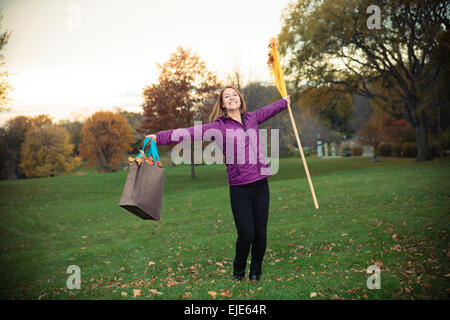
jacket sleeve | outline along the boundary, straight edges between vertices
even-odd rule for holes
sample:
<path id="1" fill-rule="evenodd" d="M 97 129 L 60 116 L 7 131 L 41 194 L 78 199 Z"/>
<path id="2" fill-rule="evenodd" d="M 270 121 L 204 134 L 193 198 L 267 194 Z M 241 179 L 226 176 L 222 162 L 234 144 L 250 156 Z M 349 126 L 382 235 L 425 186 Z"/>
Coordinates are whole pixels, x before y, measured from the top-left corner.
<path id="1" fill-rule="evenodd" d="M 170 129 L 172 130 L 161 131 L 156 133 L 156 140 L 158 145 L 165 145 L 173 143 L 178 143 L 183 141 L 187 139 L 192 140 L 203 140 L 204 133 L 209 129 L 219 129 L 219 122 L 220 121 L 216 120 L 210 123 L 193 126 L 188 128 Z M 215 140 L 213 136 L 210 140 Z"/>
<path id="2" fill-rule="evenodd" d="M 261 108 L 255 111 L 256 117 L 258 124 L 260 124 L 264 122 L 274 116 L 278 113 L 286 109 L 287 105 L 287 101 L 284 99 L 280 99 L 269 105 Z"/>

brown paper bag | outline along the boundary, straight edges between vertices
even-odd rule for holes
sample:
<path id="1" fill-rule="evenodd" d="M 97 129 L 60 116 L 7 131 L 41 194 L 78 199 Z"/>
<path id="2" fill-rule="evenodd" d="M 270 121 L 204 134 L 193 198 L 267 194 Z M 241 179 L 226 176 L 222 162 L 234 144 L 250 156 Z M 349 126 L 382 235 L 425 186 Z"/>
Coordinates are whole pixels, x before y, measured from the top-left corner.
<path id="1" fill-rule="evenodd" d="M 164 187 L 165 169 L 151 165 L 145 161 L 144 161 L 139 165 L 134 161 L 130 167 L 130 169 L 119 204 L 120 206 L 141 218 L 145 220 L 160 220 L 163 192 Z"/>

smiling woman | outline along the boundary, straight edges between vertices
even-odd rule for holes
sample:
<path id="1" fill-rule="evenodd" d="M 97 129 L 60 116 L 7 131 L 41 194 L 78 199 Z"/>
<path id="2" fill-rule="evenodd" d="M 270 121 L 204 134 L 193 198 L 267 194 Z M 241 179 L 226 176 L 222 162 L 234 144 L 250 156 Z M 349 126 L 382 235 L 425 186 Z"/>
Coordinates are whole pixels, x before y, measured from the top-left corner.
<path id="1" fill-rule="evenodd" d="M 244 97 L 242 95 L 234 86 L 229 85 L 222 89 L 214 106 L 210 115 L 209 122 L 213 121 L 222 116 L 231 118 L 241 123 L 242 123 L 240 115 L 246 112 L 247 108 Z"/>
<path id="2" fill-rule="evenodd" d="M 222 89 L 218 95 L 210 116 L 210 123 L 184 129 L 175 129 L 157 132 L 146 137 L 156 138 L 157 144 L 179 143 L 183 139 L 203 139 L 208 130 L 215 131 L 213 139 L 226 157 L 226 161 L 231 207 L 238 236 L 236 243 L 236 253 L 234 261 L 233 279 L 242 280 L 245 276 L 247 260 L 251 249 L 250 281 L 258 281 L 262 273 L 262 265 L 266 247 L 270 192 L 267 178 L 272 174 L 260 143 L 258 126 L 285 109 L 290 101 L 288 96 L 269 105 L 252 112 L 247 112 L 244 98 L 236 87 L 229 85 Z M 243 164 L 239 155 L 240 151 L 245 151 Z M 256 138 L 252 139 L 248 133 L 253 131 Z M 187 134 L 180 136 L 177 133 L 182 130 Z M 244 143 L 236 143 L 240 140 Z"/>

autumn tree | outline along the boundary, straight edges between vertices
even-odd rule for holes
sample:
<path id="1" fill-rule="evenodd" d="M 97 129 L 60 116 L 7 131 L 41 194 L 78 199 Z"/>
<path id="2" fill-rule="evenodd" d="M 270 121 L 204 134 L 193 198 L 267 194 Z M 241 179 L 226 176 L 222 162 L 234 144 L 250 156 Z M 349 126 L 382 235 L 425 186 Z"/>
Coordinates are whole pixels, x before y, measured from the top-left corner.
<path id="1" fill-rule="evenodd" d="M 1 169 L 0 174 L 1 179 L 25 178 L 25 176 L 19 165 L 23 158 L 22 155 L 22 146 L 25 140 L 27 132 L 32 128 L 47 127 L 53 125 L 53 121 L 49 115 L 42 114 L 34 117 L 18 116 L 12 119 L 9 119 L 1 129 L 0 127 L 0 165 Z"/>
<path id="2" fill-rule="evenodd" d="M 125 162 L 127 157 L 127 153 L 133 149 L 129 146 L 136 141 L 128 122 L 124 116 L 108 111 L 100 111 L 95 113 L 85 121 L 82 131 L 82 142 L 79 147 L 80 156 L 88 160 L 88 165 L 97 169 L 101 172 L 105 172 L 116 171 L 121 163 Z"/>
<path id="3" fill-rule="evenodd" d="M 450 7 L 447 1 L 419 0 L 385 0 L 376 2 L 380 15 L 378 19 L 380 26 L 375 28 L 369 27 L 368 19 L 378 18 L 366 12 L 374 2 L 370 0 L 350 0 L 345 2 L 332 0 L 299 0 L 290 4 L 285 14 L 282 31 L 279 36 L 280 54 L 288 59 L 286 74 L 294 78 L 297 88 L 303 87 L 303 83 L 315 87 L 332 84 L 343 85 L 350 93 L 355 93 L 379 100 L 387 100 L 386 96 L 373 91 L 373 82 L 380 82 L 383 86 L 392 88 L 401 99 L 405 112 L 404 116 L 415 129 L 417 144 L 417 160 L 422 161 L 432 159 L 428 145 L 429 109 L 433 107 L 426 98 L 426 93 L 431 92 L 444 81 L 440 75 L 442 62 L 435 56 L 436 48 L 442 47 L 443 38 L 439 35 L 450 28 Z M 439 90 L 436 94 L 446 94 L 447 90 Z"/>
<path id="4" fill-rule="evenodd" d="M 25 116 L 19 116 L 8 120 L 0 130 L 0 179 L 7 179 L 24 177 L 19 167 L 19 165 L 21 158 L 21 147 L 25 139 L 26 132 L 32 125 L 32 119 Z"/>
<path id="5" fill-rule="evenodd" d="M 51 116 L 47 114 L 42 114 L 31 118 L 31 125 L 37 127 L 45 127 L 53 125 L 53 121 Z"/>
<path id="6" fill-rule="evenodd" d="M 73 144 L 73 155 L 75 156 L 79 156 L 79 152 L 78 148 L 81 143 L 81 133 L 83 126 L 83 122 L 77 120 L 73 121 L 67 120 L 59 120 L 58 125 L 66 129 L 68 132 L 70 136 L 70 143 Z"/>
<path id="7" fill-rule="evenodd" d="M 171 55 L 169 60 L 162 64 L 157 64 L 159 71 L 158 83 L 145 87 L 143 91 L 144 101 L 143 106 L 143 112 L 144 120 L 140 130 L 143 134 L 155 133 L 162 130 L 190 127 L 194 125 L 194 121 L 201 121 L 206 122 L 215 100 L 219 84 L 216 74 L 208 70 L 205 63 L 201 60 L 199 56 L 188 49 L 177 47 L 176 52 Z M 191 145 L 191 176 L 195 179 L 193 143 Z"/>
<path id="8" fill-rule="evenodd" d="M 370 120 L 364 125 L 360 128 L 357 134 L 358 142 L 363 145 L 368 145 L 372 146 L 374 156 L 373 157 L 373 161 L 377 161 L 377 157 L 379 145 L 383 142 L 387 141 L 388 139 L 387 127 L 391 125 L 390 118 L 386 113 L 382 112 L 374 112 L 371 116 Z"/>
<path id="9" fill-rule="evenodd" d="M 26 133 L 24 142 L 21 147 L 21 161 L 19 166 L 26 177 L 31 178 L 52 176 L 63 173 L 69 173 L 80 163 L 80 159 L 72 157 L 72 153 L 73 145 L 69 143 L 70 138 L 69 134 L 64 128 L 51 124 L 47 124 L 39 126 L 33 125 Z"/>
<path id="10" fill-rule="evenodd" d="M 4 56 L 0 54 L 0 111 L 9 111 L 8 105 L 10 101 L 8 97 L 9 92 L 12 90 L 12 86 L 10 84 L 8 80 L 9 73 L 4 67 L 5 63 L 4 61 Z M 8 42 L 12 31 L 6 31 L 0 34 L 0 52 L 2 51 Z M 1 27 L 1 22 L 3 18 L 1 11 L 0 12 L 0 25 Z"/>

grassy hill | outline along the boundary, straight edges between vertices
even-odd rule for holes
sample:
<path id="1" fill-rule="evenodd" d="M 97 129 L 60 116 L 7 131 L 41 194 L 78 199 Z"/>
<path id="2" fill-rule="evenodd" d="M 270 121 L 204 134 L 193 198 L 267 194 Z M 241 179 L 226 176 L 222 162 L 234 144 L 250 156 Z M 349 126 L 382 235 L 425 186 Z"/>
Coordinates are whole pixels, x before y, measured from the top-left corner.
<path id="1" fill-rule="evenodd" d="M 224 165 L 196 166 L 197 179 L 191 179 L 189 166 L 167 167 L 161 222 L 143 221 L 118 206 L 127 172 L 102 174 L 80 170 L 74 175 L 49 178 L 8 181 L 0 181 L 0 213 L 1 243 L 0 278 L 2 299 L 337 299 L 447 299 L 449 292 L 448 233 L 449 229 L 450 159 L 419 163 L 411 159 L 382 158 L 377 164 L 364 157 L 333 159 L 308 158 L 308 163 L 320 209 L 315 210 L 300 158 L 281 159 L 279 173 L 269 179 L 271 194 L 267 251 L 264 262 L 262 280 L 255 284 L 245 280 L 237 283 L 231 280 L 236 234 L 229 201 L 229 191 Z M 371 264 L 381 267 L 381 289 L 369 290 L 365 284 L 369 276 L 365 271 Z M 78 265 L 81 271 L 81 290 L 69 290 L 66 285 L 69 265 Z"/>

